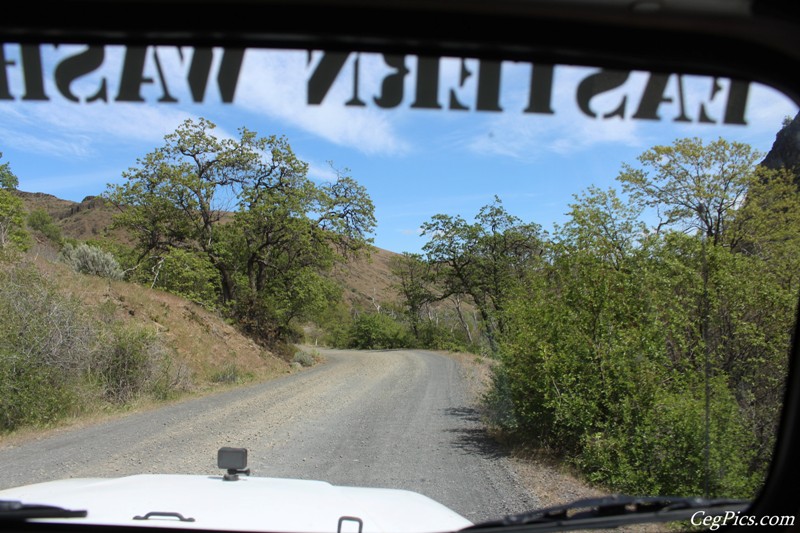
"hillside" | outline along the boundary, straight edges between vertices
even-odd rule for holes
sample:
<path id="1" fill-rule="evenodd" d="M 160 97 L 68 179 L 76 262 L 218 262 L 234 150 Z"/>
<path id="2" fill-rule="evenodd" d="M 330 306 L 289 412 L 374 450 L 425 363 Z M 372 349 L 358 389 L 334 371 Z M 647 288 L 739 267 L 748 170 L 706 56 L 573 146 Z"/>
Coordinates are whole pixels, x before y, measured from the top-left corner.
<path id="1" fill-rule="evenodd" d="M 99 318 L 106 322 L 116 321 L 154 332 L 175 355 L 177 385 L 188 390 L 199 390 L 211 385 L 257 378 L 264 378 L 292 371 L 290 365 L 261 347 L 218 316 L 183 298 L 166 292 L 126 282 L 77 273 L 63 263 L 54 261 L 57 253 L 48 242 L 37 241 L 23 260 L 23 264 L 31 265 L 66 298 L 79 302 L 86 315 Z"/>
<path id="2" fill-rule="evenodd" d="M 795 174 L 797 182 L 800 183 L 800 112 L 794 118 L 786 121 L 783 128 L 776 134 L 776 138 L 770 150 L 766 155 L 761 165 L 771 169 L 786 168 L 792 170 Z"/>
<path id="3" fill-rule="evenodd" d="M 90 196 L 79 202 L 65 200 L 45 193 L 17 191 L 17 195 L 22 198 L 28 211 L 42 208 L 54 219 L 61 229 L 65 237 L 80 240 L 93 240 L 107 237 L 114 241 L 129 244 L 129 240 L 123 232 L 110 230 L 115 208 L 104 202 L 100 197 Z M 362 309 L 374 309 L 376 305 L 384 306 L 398 302 L 398 293 L 393 287 L 395 283 L 390 266 L 391 259 L 399 254 L 375 247 L 369 258 L 360 258 L 336 267 L 332 275 L 343 286 L 345 302 L 349 305 Z"/>

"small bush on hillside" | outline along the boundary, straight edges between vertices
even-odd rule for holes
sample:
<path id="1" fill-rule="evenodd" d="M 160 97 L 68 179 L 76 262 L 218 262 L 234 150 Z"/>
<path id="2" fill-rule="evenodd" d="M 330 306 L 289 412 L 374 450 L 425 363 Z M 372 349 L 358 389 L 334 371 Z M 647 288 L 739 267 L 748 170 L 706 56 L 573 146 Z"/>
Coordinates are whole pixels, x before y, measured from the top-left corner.
<path id="1" fill-rule="evenodd" d="M 51 216 L 43 209 L 37 209 L 29 213 L 27 220 L 28 227 L 39 232 L 53 242 L 60 244 L 63 239 L 60 227 L 56 224 Z"/>
<path id="2" fill-rule="evenodd" d="M 73 384 L 80 380 L 87 367 L 86 356 L 91 350 L 93 339 L 88 322 L 81 313 L 79 306 L 58 294 L 36 270 L 26 266 L 16 266 L 0 272 L 0 430 L 12 430 L 24 425 L 46 425 L 66 415 L 74 408 Z"/>
<path id="3" fill-rule="evenodd" d="M 113 255 L 98 248 L 81 243 L 76 246 L 69 243 L 64 245 L 60 254 L 60 259 L 64 262 L 72 267 L 76 272 L 104 277 L 117 280 L 122 279 L 123 274 L 119 264 Z"/>
<path id="4" fill-rule="evenodd" d="M 115 403 L 126 403 L 146 391 L 146 387 L 155 380 L 166 354 L 163 346 L 156 337 L 155 332 L 144 328 L 131 325 L 115 324 L 105 333 L 101 348 L 97 352 L 92 371 L 103 387 L 103 394 L 106 399 Z"/>
<path id="5" fill-rule="evenodd" d="M 29 235 L 23 230 L 24 222 L 24 208 L 22 200 L 13 195 L 10 191 L 0 188 L 0 260 L 5 260 L 9 258 L 13 258 L 16 252 L 28 250 L 29 242 Z"/>
<path id="6" fill-rule="evenodd" d="M 62 296 L 51 283 L 32 267 L 20 265 L 0 272 L 0 352 L 22 357 L 29 367 L 47 367 L 55 370 L 66 379 L 71 379 L 87 370 L 88 366 L 87 354 L 91 352 L 94 342 L 93 327 L 87 315 L 78 302 Z"/>
<path id="7" fill-rule="evenodd" d="M 5 352 L 0 352 L 0 431 L 10 431 L 24 425 L 33 425 L 42 426 L 51 423 L 68 414 L 71 410 L 75 401 L 73 393 L 56 370 L 38 363 L 23 355 Z"/>
<path id="8" fill-rule="evenodd" d="M 210 376 L 210 381 L 214 383 L 225 384 L 233 384 L 246 382 L 254 378 L 253 373 L 243 371 L 234 363 L 228 363 Z"/>

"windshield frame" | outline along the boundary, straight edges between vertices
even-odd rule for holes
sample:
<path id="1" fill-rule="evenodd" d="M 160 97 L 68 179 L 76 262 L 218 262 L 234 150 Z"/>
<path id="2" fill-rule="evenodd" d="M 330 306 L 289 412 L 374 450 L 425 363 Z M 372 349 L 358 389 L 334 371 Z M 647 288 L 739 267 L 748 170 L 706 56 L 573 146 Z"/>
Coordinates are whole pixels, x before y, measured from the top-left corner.
<path id="1" fill-rule="evenodd" d="M 201 46 L 296 48 L 462 56 L 495 59 L 537 61 L 668 72 L 675 71 L 749 79 L 772 86 L 800 103 L 800 83 L 794 74 L 800 70 L 800 12 L 787 2 L 752 2 L 752 14 L 748 14 L 747 3 L 737 1 L 730 12 L 713 11 L 714 2 L 703 3 L 691 11 L 680 3 L 661 2 L 661 10 L 643 2 L 638 10 L 623 3 L 537 2 L 455 2 L 442 0 L 423 2 L 385 2 L 306 0 L 297 2 L 251 1 L 191 3 L 179 0 L 160 2 L 115 0 L 112 16 L 108 1 L 90 0 L 57 2 L 33 2 L 18 6 L 16 15 L 0 22 L 0 32 L 6 42 L 98 43 L 131 45 L 166 44 Z M 773 462 L 763 490 L 747 512 L 758 516 L 796 514 L 800 506 L 794 481 L 800 474 L 800 459 L 793 451 L 800 448 L 800 345 L 800 325 L 795 321 L 785 399 Z M 761 61 L 756 58 L 769 54 L 774 60 Z M 318 13 L 312 20 L 307 14 L 311 8 Z M 98 19 L 84 18 L 91 11 Z M 58 524 L 60 531 L 72 527 Z"/>

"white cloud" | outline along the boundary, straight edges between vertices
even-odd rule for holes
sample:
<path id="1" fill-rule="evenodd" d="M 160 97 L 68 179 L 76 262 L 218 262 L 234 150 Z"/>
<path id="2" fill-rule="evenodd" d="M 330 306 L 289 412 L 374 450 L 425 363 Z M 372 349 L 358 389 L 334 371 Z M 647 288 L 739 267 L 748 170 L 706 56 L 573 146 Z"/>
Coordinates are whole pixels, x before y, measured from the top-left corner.
<path id="1" fill-rule="evenodd" d="M 794 116 L 798 107 L 786 97 L 767 87 L 757 84 L 752 84 L 746 112 L 747 127 L 722 124 L 730 83 L 728 79 L 717 80 L 718 90 L 714 91 L 714 78 L 703 76 L 682 76 L 680 87 L 677 76 L 670 76 L 664 92 L 664 101 L 656 109 L 660 121 L 632 119 L 638 108 L 650 74 L 642 72 L 633 72 L 621 86 L 593 97 L 589 105 L 598 118 L 587 117 L 577 106 L 576 91 L 581 79 L 598 70 L 580 67 L 556 67 L 552 104 L 555 114 L 532 116 L 517 111 L 525 105 L 528 94 L 528 73 L 516 65 L 503 70 L 503 84 L 511 88 L 507 97 L 513 104 L 502 114 L 488 116 L 481 128 L 463 134 L 461 141 L 474 152 L 533 160 L 546 153 L 569 154 L 604 146 L 621 145 L 645 149 L 659 143 L 668 143 L 678 137 L 695 136 L 706 138 L 732 137 L 761 146 L 774 136 L 785 116 Z M 604 114 L 615 110 L 624 103 L 624 117 L 599 118 Z M 699 123 L 702 108 L 714 124 Z M 682 116 L 688 117 L 688 122 L 675 120 Z"/>
<path id="2" fill-rule="evenodd" d="M 635 146 L 641 145 L 638 123 L 631 120 L 592 118 L 580 112 L 576 102 L 576 88 L 581 79 L 597 69 L 559 66 L 555 68 L 551 104 L 554 114 L 536 114 L 524 113 L 529 97 L 530 66 L 522 64 L 507 64 L 502 71 L 502 84 L 505 89 L 502 100 L 503 113 L 485 115 L 479 127 L 474 127 L 463 135 L 462 143 L 475 153 L 511 157 L 526 160 L 537 159 L 548 153 L 563 154 L 574 153 L 604 144 L 621 144 Z M 623 96 L 618 92 L 597 96 L 591 103 L 598 111 L 616 107 Z"/>
<path id="3" fill-rule="evenodd" d="M 81 102 L 73 102 L 62 96 L 52 77 L 60 60 L 85 50 L 85 46 L 66 46 L 56 47 L 41 45 L 44 72 L 44 90 L 50 101 L 4 103 L 0 108 L 0 140 L 6 146 L 30 153 L 83 158 L 95 157 L 112 144 L 123 146 L 129 143 L 145 143 L 151 148 L 163 143 L 163 137 L 172 131 L 185 120 L 199 118 L 194 112 L 201 109 L 191 104 L 159 103 L 158 99 L 164 94 L 160 72 L 169 94 L 183 103 L 191 102 L 187 80 L 191 54 L 187 51 L 181 57 L 176 47 L 159 47 L 156 53 L 150 49 L 146 55 L 143 77 L 149 80 L 142 83 L 141 94 L 146 102 L 116 102 L 125 51 L 121 46 L 105 46 L 102 64 L 98 69 L 73 81 L 68 88 Z M 14 93 L 19 93 L 24 85 L 19 69 L 9 69 L 9 80 Z M 86 97 L 94 94 L 105 84 L 107 101 L 85 102 Z M 220 109 L 219 104 L 208 104 L 202 111 L 212 113 Z M 231 133 L 218 128 L 215 133 L 221 137 L 232 137 Z M 12 47 L 8 52 L 12 58 L 16 52 Z M 155 59 L 157 55 L 160 69 L 156 68 Z M 209 82 L 209 93 L 214 82 L 212 78 Z M 211 76 L 217 71 L 212 65 Z"/>
<path id="4" fill-rule="evenodd" d="M 45 106 L 29 105 L 12 108 L 0 107 L 0 116 L 4 117 L 0 131 L 0 138 L 5 145 L 14 147 L 20 151 L 85 158 L 97 155 L 101 145 L 111 142 L 144 142 L 155 146 L 162 142 L 164 135 L 172 131 L 185 119 L 194 118 L 190 113 L 166 107 L 141 104 L 75 104 L 67 102 L 51 102 Z"/>
<path id="5" fill-rule="evenodd" d="M 311 179 L 319 181 L 333 182 L 337 180 L 338 176 L 336 170 L 328 164 L 321 165 L 315 162 L 308 162 L 309 167 L 308 171 L 308 175 Z"/>
<path id="6" fill-rule="evenodd" d="M 19 189 L 26 191 L 45 191 L 58 197 L 72 199 L 79 202 L 87 194 L 100 194 L 105 190 L 108 183 L 118 181 L 121 174 L 120 169 L 104 169 L 90 171 L 76 175 L 67 175 L 57 174 L 40 176 L 35 178 L 20 177 Z"/>
<path id="7" fill-rule="evenodd" d="M 237 103 L 254 113 L 276 118 L 339 145 L 353 148 L 368 154 L 401 154 L 408 151 L 410 145 L 400 137 L 390 119 L 393 115 L 368 106 L 362 108 L 343 105 L 351 97 L 352 87 L 347 84 L 352 74 L 345 72 L 341 76 L 345 81 L 336 81 L 321 106 L 307 105 L 305 88 L 310 74 L 307 53 L 302 51 L 270 51 L 248 50 L 237 90 Z M 379 74 L 379 68 L 374 62 L 362 61 L 359 72 L 367 85 Z M 352 60 L 343 70 L 348 72 L 352 67 Z"/>

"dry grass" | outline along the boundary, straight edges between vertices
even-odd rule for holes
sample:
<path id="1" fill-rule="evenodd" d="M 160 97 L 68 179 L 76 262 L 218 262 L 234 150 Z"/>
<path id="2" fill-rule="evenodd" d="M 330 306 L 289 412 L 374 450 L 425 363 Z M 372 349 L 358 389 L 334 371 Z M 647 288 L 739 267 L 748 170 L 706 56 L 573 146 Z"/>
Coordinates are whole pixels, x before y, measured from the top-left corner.
<path id="1" fill-rule="evenodd" d="M 183 298 L 161 291 L 125 282 L 76 273 L 66 265 L 55 260 L 57 253 L 47 241 L 36 242 L 31 251 L 21 260 L 33 265 L 65 297 L 79 301 L 87 317 L 108 322 L 117 321 L 149 329 L 155 333 L 171 354 L 172 368 L 177 376 L 175 393 L 170 395 L 168 402 L 227 388 L 245 381 L 262 381 L 296 371 L 285 361 L 265 350 L 220 317 Z M 72 417 L 58 420 L 51 428 L 25 428 L 0 437 L 2 445 L 12 445 L 17 441 L 38 438 L 47 433 L 91 424 L 129 412 L 154 408 L 165 403 L 144 395 L 123 406 L 108 403 L 91 403 L 76 411 Z M 229 375 L 233 368 L 236 380 L 219 380 L 218 375 Z"/>
<path id="2" fill-rule="evenodd" d="M 288 365 L 258 345 L 220 317 L 187 300 L 175 295 L 122 281 L 115 281 L 93 276 L 73 273 L 65 265 L 37 259 L 38 267 L 56 281 L 64 293 L 79 300 L 107 318 L 134 322 L 154 330 L 158 335 L 174 352 L 178 363 L 185 366 L 195 387 L 203 388 L 209 385 L 214 374 L 232 365 L 256 379 L 274 376 L 288 371 Z"/>
<path id="3" fill-rule="evenodd" d="M 288 363 L 272 354 L 244 335 L 221 317 L 184 298 L 162 291 L 131 283 L 75 273 L 66 265 L 53 260 L 55 252 L 48 249 L 47 243 L 39 243 L 28 255 L 27 260 L 35 264 L 38 270 L 58 286 L 62 293 L 83 303 L 92 315 L 102 319 L 132 322 L 153 330 L 174 353 L 177 363 L 184 367 L 195 389 L 207 388 L 212 385 L 212 376 L 226 368 L 234 366 L 253 379 L 269 378 L 289 371 Z"/>
<path id="4" fill-rule="evenodd" d="M 343 296 L 348 307 L 355 307 L 375 310 L 379 306 L 383 307 L 397 305 L 401 299 L 396 287 L 397 279 L 391 270 L 391 260 L 399 255 L 393 252 L 373 247 L 369 257 L 356 258 L 335 267 L 331 276 L 345 288 Z"/>

